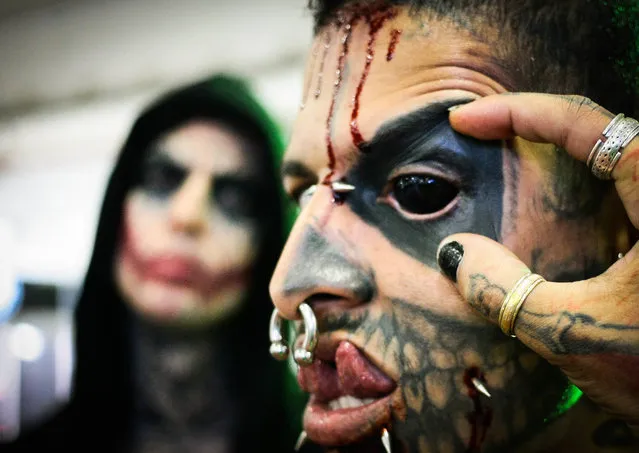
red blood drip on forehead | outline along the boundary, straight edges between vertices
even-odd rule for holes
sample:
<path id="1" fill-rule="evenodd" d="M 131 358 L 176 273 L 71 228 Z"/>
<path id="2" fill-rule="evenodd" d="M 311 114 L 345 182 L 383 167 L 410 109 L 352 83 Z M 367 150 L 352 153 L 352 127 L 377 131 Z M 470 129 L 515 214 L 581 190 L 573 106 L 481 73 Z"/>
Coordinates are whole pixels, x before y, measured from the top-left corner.
<path id="1" fill-rule="evenodd" d="M 487 433 L 492 421 L 492 410 L 488 407 L 483 406 L 480 393 L 472 382 L 474 378 L 485 382 L 485 376 L 478 367 L 471 367 L 465 371 L 464 378 L 464 383 L 467 387 L 468 395 L 472 400 L 474 408 L 473 412 L 467 414 L 467 419 L 471 426 L 471 435 L 466 453 L 475 453 L 481 451 L 481 447 L 485 440 Z"/>
<path id="2" fill-rule="evenodd" d="M 386 57 L 387 62 L 393 59 L 398 42 L 401 35 L 402 31 L 397 29 L 392 29 L 390 33 L 390 39 Z"/>
<path id="3" fill-rule="evenodd" d="M 326 121 L 326 141 L 329 172 L 321 184 L 330 185 L 333 181 L 335 173 L 336 157 L 331 135 L 337 97 L 342 84 L 344 67 L 349 50 L 349 46 L 353 27 L 361 20 L 365 21 L 369 28 L 369 37 L 364 68 L 353 100 L 353 109 L 351 113 L 351 133 L 354 145 L 359 148 L 364 140 L 359 130 L 357 119 L 359 114 L 360 98 L 369 73 L 374 56 L 374 47 L 377 35 L 385 22 L 397 16 L 397 9 L 378 2 L 379 3 L 367 4 L 355 3 L 341 12 L 336 21 L 338 29 L 342 31 L 341 50 L 338 57 L 336 73 L 331 101 Z M 324 58 L 322 58 L 318 80 L 318 87 L 315 94 L 319 98 L 323 74 Z M 345 195 L 333 191 L 333 201 L 337 204 L 343 204 Z M 325 53 L 330 45 L 327 39 L 325 46 Z"/>
<path id="4" fill-rule="evenodd" d="M 325 35 L 324 41 L 322 45 L 323 48 L 318 75 L 318 78 L 316 88 L 314 94 L 315 99 L 318 99 L 321 94 L 321 90 L 323 79 L 323 75 L 327 53 L 330 48 L 331 39 L 330 34 L 326 32 Z"/>
<path id="5" fill-rule="evenodd" d="M 303 89 L 302 98 L 300 105 L 300 110 L 304 110 L 307 100 L 309 91 L 312 79 L 313 78 L 309 77 Z M 318 51 L 319 44 L 316 42 L 313 47 L 312 58 L 310 63 L 311 75 L 315 65 L 317 59 Z"/>
<path id="6" fill-rule="evenodd" d="M 358 120 L 360 105 L 360 98 L 370 71 L 371 65 L 374 59 L 375 51 L 374 47 L 377 35 L 387 20 L 394 18 L 398 14 L 395 8 L 386 7 L 367 12 L 363 17 L 369 27 L 369 38 L 367 47 L 365 64 L 355 93 L 351 115 L 351 121 L 350 126 L 353 143 L 358 149 L 363 144 L 364 139 L 359 129 Z"/>
<path id="7" fill-rule="evenodd" d="M 339 28 L 343 29 L 342 46 L 338 59 L 336 73 L 331 101 L 326 122 L 326 138 L 328 161 L 329 173 L 324 179 L 322 183 L 326 185 L 330 185 L 335 172 L 336 159 L 331 134 L 332 124 L 337 96 L 341 87 L 344 67 L 346 58 L 348 54 L 352 28 L 358 20 L 358 16 L 351 16 L 347 22 L 343 18 L 339 18 L 338 23 Z"/>

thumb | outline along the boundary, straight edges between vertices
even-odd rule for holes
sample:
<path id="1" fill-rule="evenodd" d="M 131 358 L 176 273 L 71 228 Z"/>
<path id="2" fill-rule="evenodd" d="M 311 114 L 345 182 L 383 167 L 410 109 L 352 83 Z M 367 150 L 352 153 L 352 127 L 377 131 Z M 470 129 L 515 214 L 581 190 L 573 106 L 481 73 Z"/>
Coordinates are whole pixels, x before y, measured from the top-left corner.
<path id="1" fill-rule="evenodd" d="M 530 269 L 516 256 L 502 245 L 486 237 L 465 233 L 450 236 L 441 242 L 438 252 L 438 263 L 444 273 L 455 282 L 462 297 L 479 313 L 493 323 L 499 325 L 500 311 L 506 297 L 520 279 L 530 273 Z M 554 314 L 561 312 L 566 303 L 574 302 L 579 296 L 579 283 L 553 283 L 544 281 L 532 289 L 526 297 L 515 319 L 513 332 L 522 341 L 544 355 L 555 353 L 553 346 L 540 341 L 555 322 Z"/>

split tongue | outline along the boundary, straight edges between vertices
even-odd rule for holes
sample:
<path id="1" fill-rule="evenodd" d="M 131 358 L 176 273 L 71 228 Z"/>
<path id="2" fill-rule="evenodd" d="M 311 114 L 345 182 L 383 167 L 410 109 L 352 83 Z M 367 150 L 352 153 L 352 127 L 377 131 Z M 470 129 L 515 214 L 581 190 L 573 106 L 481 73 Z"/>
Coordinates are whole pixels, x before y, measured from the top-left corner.
<path id="1" fill-rule="evenodd" d="M 395 383 L 365 357 L 359 349 L 349 342 L 344 341 L 339 344 L 337 349 L 335 359 L 340 390 L 343 395 L 350 395 L 359 398 L 374 398 L 387 395 L 395 389 Z"/>
<path id="2" fill-rule="evenodd" d="M 301 370 L 298 376 L 298 381 L 302 389 L 309 393 L 314 394 L 320 401 L 327 402 L 337 398 L 342 395 L 339 387 L 339 383 L 336 370 L 332 365 L 327 362 L 320 360 L 315 360 L 312 365 Z"/>

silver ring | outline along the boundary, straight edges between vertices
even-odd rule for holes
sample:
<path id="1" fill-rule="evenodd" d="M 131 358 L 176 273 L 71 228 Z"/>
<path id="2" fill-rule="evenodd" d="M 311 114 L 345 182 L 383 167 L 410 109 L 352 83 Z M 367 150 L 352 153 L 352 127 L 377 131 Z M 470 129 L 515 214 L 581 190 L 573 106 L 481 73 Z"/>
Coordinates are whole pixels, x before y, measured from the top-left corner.
<path id="1" fill-rule="evenodd" d="M 626 117 L 622 114 L 618 114 L 608 125 L 602 133 L 603 139 L 599 139 L 591 150 L 587 161 L 587 165 L 595 177 L 599 179 L 606 180 L 611 179 L 611 175 L 625 148 L 639 133 L 639 121 L 632 118 Z"/>
<path id="2" fill-rule="evenodd" d="M 314 313 L 309 305 L 303 302 L 298 308 L 302 316 L 303 320 L 304 333 L 305 337 L 300 348 L 295 349 L 294 354 L 294 359 L 297 364 L 301 366 L 308 366 L 312 364 L 314 359 L 314 352 L 317 345 L 317 322 Z"/>
<path id="3" fill-rule="evenodd" d="M 307 303 L 303 303 L 297 308 L 302 317 L 304 336 L 301 347 L 295 349 L 293 357 L 296 363 L 301 366 L 308 366 L 312 364 L 314 359 L 314 352 L 317 345 L 317 321 L 311 307 Z M 270 353 L 276 360 L 285 360 L 288 356 L 289 352 L 289 348 L 282 334 L 282 318 L 277 309 L 274 309 L 270 319 L 269 330 L 269 337 L 271 342 L 270 349 Z"/>
<path id="4" fill-rule="evenodd" d="M 282 319 L 277 309 L 274 309 L 271 316 L 269 326 L 269 336 L 271 344 L 269 350 L 270 354 L 277 360 L 283 361 L 288 357 L 289 349 L 287 344 L 281 332 L 282 326 Z"/>

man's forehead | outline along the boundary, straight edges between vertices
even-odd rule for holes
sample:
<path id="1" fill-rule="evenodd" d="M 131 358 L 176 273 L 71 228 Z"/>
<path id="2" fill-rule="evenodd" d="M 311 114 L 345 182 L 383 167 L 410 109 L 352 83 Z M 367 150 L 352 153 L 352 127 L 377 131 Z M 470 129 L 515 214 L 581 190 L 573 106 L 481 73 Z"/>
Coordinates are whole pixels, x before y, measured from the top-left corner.
<path id="1" fill-rule="evenodd" d="M 439 27 L 440 22 L 431 23 L 428 34 L 417 35 L 419 27 L 414 18 L 400 14 L 395 18 L 389 20 L 372 36 L 372 28 L 361 22 L 350 29 L 332 25 L 319 33 L 307 67 L 303 105 L 294 126 L 287 154 L 287 160 L 303 161 L 307 167 L 318 170 L 326 168 L 329 157 L 327 151 L 332 147 L 337 159 L 337 175 L 357 159 L 359 142 L 370 142 L 379 131 L 393 128 L 392 124 L 411 113 L 430 107 L 506 91 L 500 80 L 494 78 L 494 62 L 485 44 L 472 40 L 468 33 L 446 24 Z M 393 50 L 392 58 L 388 59 L 389 49 Z"/>
<path id="2" fill-rule="evenodd" d="M 438 126 L 447 121 L 449 110 L 452 106 L 463 104 L 472 101 L 472 98 L 463 97 L 427 104 L 413 111 L 389 119 L 382 123 L 372 138 L 361 143 L 357 148 L 349 146 L 345 149 L 336 149 L 341 166 L 340 170 L 346 172 L 357 163 L 360 157 L 367 154 L 388 152 L 389 160 L 395 153 L 392 149 L 405 142 L 404 137 L 412 137 L 420 135 L 425 136 Z M 312 179 L 314 169 L 321 168 L 327 164 L 327 153 L 298 150 L 291 149 L 286 155 L 282 172 L 283 176 L 295 177 L 305 179 Z"/>

